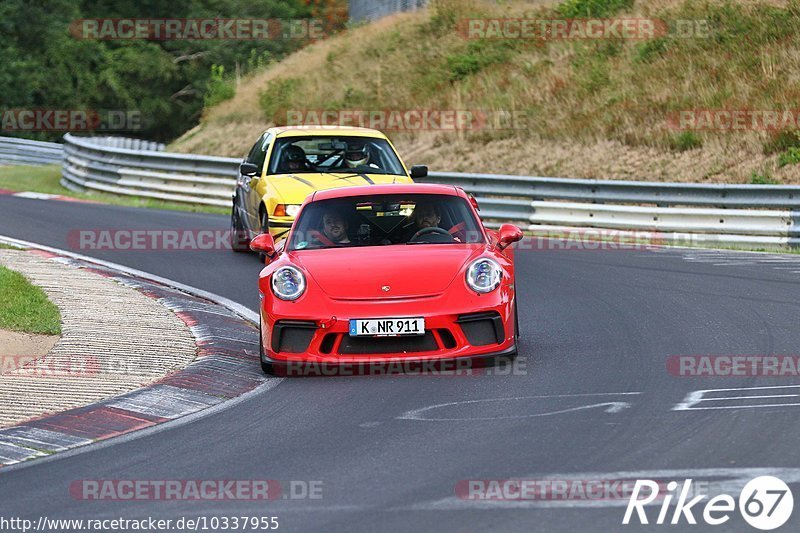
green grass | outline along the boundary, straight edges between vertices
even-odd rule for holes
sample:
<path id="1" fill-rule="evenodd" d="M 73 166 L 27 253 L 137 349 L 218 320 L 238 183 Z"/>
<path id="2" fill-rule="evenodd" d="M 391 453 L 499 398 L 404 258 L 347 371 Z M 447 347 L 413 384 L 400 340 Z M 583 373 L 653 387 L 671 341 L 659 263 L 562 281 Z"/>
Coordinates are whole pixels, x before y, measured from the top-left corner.
<path id="1" fill-rule="evenodd" d="M 779 183 L 773 179 L 768 170 L 763 173 L 759 173 L 753 170 L 750 180 L 750 184 L 755 185 L 771 185 Z"/>
<path id="2" fill-rule="evenodd" d="M 770 135 L 768 141 L 763 146 L 763 154 L 768 155 L 787 151 L 793 148 L 800 148 L 800 132 L 793 130 L 783 130 Z"/>
<path id="3" fill-rule="evenodd" d="M 50 301 L 41 289 L 33 285 L 22 275 L 4 267 L 0 267 L 0 328 L 28 333 L 56 335 L 61 333 L 59 309 Z"/>
<path id="4" fill-rule="evenodd" d="M 673 138 L 670 144 L 670 148 L 675 151 L 682 152 L 695 149 L 702 147 L 702 141 L 693 131 L 686 131 L 679 134 Z"/>
<path id="5" fill-rule="evenodd" d="M 260 92 L 259 99 L 259 104 L 264 115 L 270 120 L 281 120 L 279 113 L 289 108 L 290 104 L 290 95 L 298 90 L 302 83 L 302 80 L 290 77 L 283 79 L 271 81 L 264 90 Z"/>
<path id="6" fill-rule="evenodd" d="M 779 167 L 790 165 L 794 165 L 800 163 L 800 148 L 796 147 L 790 147 L 787 151 L 779 155 L 778 162 Z"/>
<path id="7" fill-rule="evenodd" d="M 567 0 L 560 4 L 557 9 L 561 15 L 568 18 L 591 17 L 608 17 L 623 9 L 629 9 L 634 5 L 634 0 Z"/>
<path id="8" fill-rule="evenodd" d="M 27 191 L 50 194 L 54 194 L 95 201 L 115 205 L 194 212 L 200 212 L 220 214 L 229 214 L 229 208 L 183 204 L 139 197 L 127 197 L 101 193 L 78 193 L 65 188 L 60 184 L 61 174 L 61 167 L 57 165 L 49 165 L 45 166 L 22 166 L 0 167 L 0 189 L 6 189 L 16 191 Z"/>
<path id="9" fill-rule="evenodd" d="M 15 246 L 3 243 L 0 243 L 0 249 L 7 249 L 18 250 L 22 248 Z"/>

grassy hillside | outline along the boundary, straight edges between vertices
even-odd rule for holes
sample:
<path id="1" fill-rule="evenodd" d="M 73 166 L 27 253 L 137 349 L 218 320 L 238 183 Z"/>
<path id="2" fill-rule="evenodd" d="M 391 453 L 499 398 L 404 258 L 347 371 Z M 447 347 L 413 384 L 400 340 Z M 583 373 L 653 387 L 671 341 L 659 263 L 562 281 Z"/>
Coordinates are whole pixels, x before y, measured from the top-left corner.
<path id="1" fill-rule="evenodd" d="M 287 110 L 467 109 L 525 114 L 523 127 L 474 131 L 388 132 L 408 163 L 428 164 L 432 169 L 602 178 L 749 183 L 800 183 L 800 138 L 795 127 L 752 131 L 684 130 L 669 124 L 680 111 L 698 109 L 769 110 L 800 109 L 800 0 L 775 1 L 573 0 L 538 3 L 438 0 L 427 11 L 393 16 L 369 25 L 357 27 L 306 48 L 243 81 L 235 97 L 205 111 L 202 123 L 172 144 L 178 151 L 243 156 L 261 129 L 285 120 Z M 603 39 L 596 40 L 467 39 L 458 31 L 464 19 L 479 17 L 525 17 L 543 20 L 588 17 L 647 17 L 666 21 L 668 35 L 646 40 Z M 711 31 L 704 37 L 688 38 L 676 36 L 677 20 L 702 20 Z"/>

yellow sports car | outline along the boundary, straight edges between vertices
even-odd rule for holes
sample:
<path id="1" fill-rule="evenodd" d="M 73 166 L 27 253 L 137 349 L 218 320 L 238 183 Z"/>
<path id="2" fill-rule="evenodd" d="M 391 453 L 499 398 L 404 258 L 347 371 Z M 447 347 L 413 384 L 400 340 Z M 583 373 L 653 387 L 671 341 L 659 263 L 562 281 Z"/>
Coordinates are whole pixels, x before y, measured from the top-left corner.
<path id="1" fill-rule="evenodd" d="M 234 251 L 249 251 L 249 242 L 255 235 L 269 231 L 277 242 L 286 236 L 302 203 L 308 195 L 317 190 L 368 184 L 412 183 L 412 178 L 421 178 L 427 176 L 427 166 L 414 166 L 408 170 L 385 135 L 376 130 L 355 127 L 308 126 L 286 126 L 271 128 L 263 132 L 241 164 L 233 199 L 231 222 L 231 246 Z"/>

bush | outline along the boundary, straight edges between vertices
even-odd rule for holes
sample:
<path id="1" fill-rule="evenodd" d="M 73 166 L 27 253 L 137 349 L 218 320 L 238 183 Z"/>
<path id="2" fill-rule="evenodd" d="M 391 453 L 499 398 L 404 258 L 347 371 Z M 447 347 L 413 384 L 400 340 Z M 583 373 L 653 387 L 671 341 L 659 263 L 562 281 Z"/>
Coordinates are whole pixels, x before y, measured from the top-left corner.
<path id="1" fill-rule="evenodd" d="M 475 56 L 467 54 L 455 54 L 447 57 L 447 65 L 450 73 L 449 77 L 451 81 L 457 81 L 465 78 L 480 71 L 484 64 Z"/>
<path id="2" fill-rule="evenodd" d="M 610 75 L 612 67 L 609 64 L 608 58 L 597 46 L 587 45 L 588 46 L 576 47 L 576 55 L 571 59 L 571 63 L 575 76 L 575 83 L 591 95 L 610 83 L 611 79 Z"/>
<path id="3" fill-rule="evenodd" d="M 235 95 L 235 89 L 231 80 L 225 80 L 224 75 L 225 69 L 223 65 L 212 65 L 211 70 L 211 77 L 207 85 L 206 93 L 204 96 L 204 106 L 207 108 L 215 105 L 223 101 L 233 98 Z"/>
<path id="4" fill-rule="evenodd" d="M 284 78 L 270 81 L 265 89 L 259 92 L 259 105 L 264 115 L 267 120 L 277 124 L 285 120 L 285 114 L 292 102 L 292 93 L 300 87 L 302 80 L 297 78 Z"/>
<path id="5" fill-rule="evenodd" d="M 478 40 L 469 42 L 465 52 L 449 55 L 446 59 L 450 81 L 458 81 L 478 72 L 487 66 L 494 64 L 501 64 L 508 61 L 513 50 L 514 44 L 507 41 Z"/>
<path id="6" fill-rule="evenodd" d="M 597 46 L 596 53 L 603 58 L 607 59 L 619 56 L 622 51 L 624 46 L 622 40 L 609 40 L 605 41 L 601 41 Z"/>
<path id="7" fill-rule="evenodd" d="M 800 147 L 800 132 L 793 130 L 783 130 L 772 136 L 763 146 L 763 153 L 766 155 L 770 155 L 781 152 L 785 152 L 792 148 Z"/>
<path id="8" fill-rule="evenodd" d="M 770 185 L 778 183 L 773 179 L 768 171 L 763 172 L 765 173 L 759 173 L 753 170 L 750 180 L 750 184 L 757 185 Z"/>
<path id="9" fill-rule="evenodd" d="M 695 149 L 702 147 L 702 141 L 693 131 L 685 131 L 674 137 L 670 141 L 670 148 L 675 151 L 682 152 Z"/>
<path id="10" fill-rule="evenodd" d="M 783 167 L 788 165 L 792 165 L 800 163 L 800 147 L 790 147 L 787 151 L 779 155 L 778 161 L 779 167 Z"/>
<path id="11" fill-rule="evenodd" d="M 421 31 L 440 37 L 451 34 L 454 30 L 458 29 L 462 20 L 480 16 L 485 16 L 485 11 L 482 4 L 485 0 L 429 0 L 428 5 L 430 9 L 431 16 L 428 22 L 420 27 Z"/>
<path id="12" fill-rule="evenodd" d="M 635 62 L 644 63 L 649 63 L 663 56 L 668 47 L 668 43 L 667 39 L 663 37 L 659 37 L 636 45 L 635 52 L 633 59 Z"/>

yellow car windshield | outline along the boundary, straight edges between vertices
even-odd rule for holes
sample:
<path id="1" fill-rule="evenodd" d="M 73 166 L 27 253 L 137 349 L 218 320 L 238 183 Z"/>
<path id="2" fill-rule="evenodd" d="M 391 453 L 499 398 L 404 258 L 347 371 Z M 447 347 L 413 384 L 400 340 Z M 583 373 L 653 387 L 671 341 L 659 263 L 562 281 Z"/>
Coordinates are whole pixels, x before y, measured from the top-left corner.
<path id="1" fill-rule="evenodd" d="M 353 174 L 383 174 L 405 176 L 405 171 L 398 157 L 386 139 L 362 137 L 334 136 L 310 136 L 308 137 L 289 137 L 276 140 L 272 151 L 267 174 L 308 173 L 331 172 Z"/>

